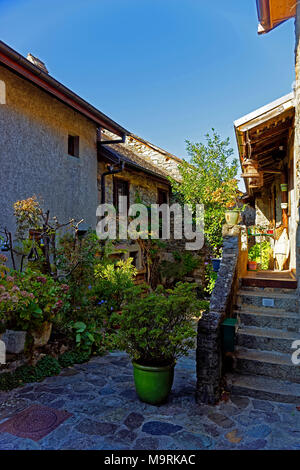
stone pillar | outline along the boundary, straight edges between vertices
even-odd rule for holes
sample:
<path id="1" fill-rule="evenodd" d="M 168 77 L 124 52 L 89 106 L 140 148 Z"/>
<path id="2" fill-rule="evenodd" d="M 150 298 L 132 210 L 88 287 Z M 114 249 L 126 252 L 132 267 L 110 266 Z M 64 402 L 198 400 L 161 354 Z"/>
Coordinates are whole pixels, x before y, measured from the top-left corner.
<path id="1" fill-rule="evenodd" d="M 215 404 L 220 400 L 222 372 L 222 356 L 221 333 L 221 325 L 223 321 L 231 312 L 232 307 L 234 303 L 234 297 L 237 281 L 240 226 L 231 227 L 225 224 L 223 232 L 224 239 L 222 259 L 214 290 L 213 290 L 210 303 L 210 310 L 198 321 L 197 348 L 196 356 L 197 362 L 197 382 L 196 399 L 197 403 Z"/>

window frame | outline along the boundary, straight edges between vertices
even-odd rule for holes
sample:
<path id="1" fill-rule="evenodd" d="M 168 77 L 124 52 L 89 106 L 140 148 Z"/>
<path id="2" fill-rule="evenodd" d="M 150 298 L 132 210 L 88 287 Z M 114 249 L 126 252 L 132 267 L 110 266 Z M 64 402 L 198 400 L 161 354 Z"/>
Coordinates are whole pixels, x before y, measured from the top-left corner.
<path id="1" fill-rule="evenodd" d="M 68 134 L 68 155 L 73 157 L 78 158 L 80 157 L 80 139 L 78 135 Z"/>

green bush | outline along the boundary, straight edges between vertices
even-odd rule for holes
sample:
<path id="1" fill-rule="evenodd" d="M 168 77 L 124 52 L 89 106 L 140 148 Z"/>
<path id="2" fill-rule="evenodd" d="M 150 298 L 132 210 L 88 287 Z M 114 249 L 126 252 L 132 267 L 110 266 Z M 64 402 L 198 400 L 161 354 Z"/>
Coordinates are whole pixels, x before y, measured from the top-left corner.
<path id="1" fill-rule="evenodd" d="M 209 294 L 211 294 L 214 288 L 216 280 L 217 280 L 218 273 L 214 271 L 212 266 L 211 264 L 207 264 L 205 268 L 205 274 L 206 286 L 203 290 Z"/>
<path id="2" fill-rule="evenodd" d="M 94 285 L 91 290 L 91 295 L 95 297 L 98 304 L 106 303 L 109 310 L 119 310 L 124 300 L 125 292 L 134 285 L 134 279 L 137 272 L 136 268 L 132 265 L 132 257 L 125 260 L 118 260 L 118 261 L 110 259 L 96 265 L 95 270 L 95 278 Z"/>
<path id="3" fill-rule="evenodd" d="M 160 271 L 163 277 L 167 279 L 173 278 L 175 283 L 183 279 L 186 275 L 190 274 L 193 270 L 197 268 L 199 264 L 199 260 L 192 254 L 188 252 L 180 253 L 177 251 L 173 252 L 174 262 L 168 261 L 162 261 L 161 264 Z"/>
<path id="4" fill-rule="evenodd" d="M 117 340 L 120 348 L 125 350 L 131 358 L 145 365 L 163 365 L 171 363 L 177 358 L 188 353 L 189 348 L 194 347 L 194 338 L 196 334 L 193 325 L 193 318 L 199 313 L 200 305 L 196 295 L 196 284 L 180 283 L 173 289 L 164 289 L 161 285 L 154 291 L 149 293 L 145 286 L 135 286 L 127 295 L 127 303 L 123 308 L 122 315 L 117 319 L 120 324 Z"/>
<path id="5" fill-rule="evenodd" d="M 61 367 L 59 363 L 54 357 L 47 355 L 41 359 L 37 362 L 36 367 L 36 369 L 37 375 L 42 374 L 44 378 L 45 377 L 50 377 L 54 375 L 58 375 L 61 371 Z"/>
<path id="6" fill-rule="evenodd" d="M 58 357 L 58 361 L 59 363 L 62 368 L 69 367 L 75 364 L 79 364 L 84 363 L 88 361 L 91 355 L 87 352 L 73 351 L 67 351 Z"/>
<path id="7" fill-rule="evenodd" d="M 0 374 L 0 391 L 8 391 L 13 389 L 21 385 L 23 381 L 19 380 L 15 374 L 9 372 L 5 372 L 5 373 Z"/>
<path id="8" fill-rule="evenodd" d="M 248 254 L 248 258 L 250 261 L 254 261 L 260 264 L 260 268 L 263 270 L 268 270 L 269 268 L 270 258 L 272 253 L 272 249 L 269 241 L 265 241 L 261 243 L 257 243 L 250 248 Z"/>

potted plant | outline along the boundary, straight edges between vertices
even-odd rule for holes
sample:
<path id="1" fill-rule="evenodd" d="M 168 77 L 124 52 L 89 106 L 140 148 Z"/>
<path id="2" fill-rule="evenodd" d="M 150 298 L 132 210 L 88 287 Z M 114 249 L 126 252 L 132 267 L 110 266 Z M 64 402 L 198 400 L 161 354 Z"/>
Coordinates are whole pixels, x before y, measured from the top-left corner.
<path id="1" fill-rule="evenodd" d="M 248 256 L 248 270 L 252 271 L 256 271 L 257 269 L 258 260 L 260 259 L 260 248 L 259 244 L 255 244 L 249 249 Z"/>
<path id="2" fill-rule="evenodd" d="M 127 294 L 126 302 L 123 308 L 122 316 L 118 318 L 120 325 L 118 336 L 118 346 L 127 352 L 132 360 L 135 384 L 137 393 L 141 401 L 156 405 L 164 402 L 170 393 L 173 381 L 175 364 L 178 357 L 185 355 L 194 345 L 193 339 L 196 334 L 193 324 L 193 316 L 201 311 L 196 295 L 196 284 L 183 283 L 179 282 L 174 289 L 165 289 L 159 285 L 156 290 L 151 292 L 148 286 L 134 286 Z"/>
<path id="3" fill-rule="evenodd" d="M 49 340 L 52 328 L 52 321 L 57 313 L 66 304 L 68 297 L 68 285 L 59 283 L 49 276 L 28 269 L 24 272 L 20 272 L 9 270 L 2 261 L 0 267 L 2 274 L 0 288 L 0 313 L 4 316 L 6 329 L 13 331 L 18 331 L 27 332 L 26 341 L 31 343 L 36 347 L 45 345 Z"/>
<path id="4" fill-rule="evenodd" d="M 229 225 L 236 225 L 238 224 L 241 212 L 245 211 L 246 204 L 240 205 L 239 204 L 238 195 L 238 191 L 236 188 L 236 192 L 234 193 L 226 204 L 225 217 L 226 223 Z"/>
<path id="5" fill-rule="evenodd" d="M 237 225 L 239 219 L 240 211 L 235 208 L 228 208 L 225 212 L 225 219 L 227 224 L 230 225 Z"/>

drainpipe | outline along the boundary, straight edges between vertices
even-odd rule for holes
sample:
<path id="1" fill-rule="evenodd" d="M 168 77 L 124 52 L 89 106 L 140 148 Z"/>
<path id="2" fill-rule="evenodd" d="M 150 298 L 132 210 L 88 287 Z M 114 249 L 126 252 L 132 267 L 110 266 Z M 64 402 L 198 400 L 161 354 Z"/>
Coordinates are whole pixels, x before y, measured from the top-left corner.
<path id="1" fill-rule="evenodd" d="M 125 165 L 124 161 L 123 161 L 119 163 L 120 167 L 121 168 L 116 169 L 115 170 L 113 165 L 109 165 L 108 167 L 108 171 L 102 173 L 101 178 L 101 204 L 104 204 L 105 202 L 105 178 L 106 176 L 115 174 L 119 173 L 123 171 Z"/>

